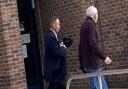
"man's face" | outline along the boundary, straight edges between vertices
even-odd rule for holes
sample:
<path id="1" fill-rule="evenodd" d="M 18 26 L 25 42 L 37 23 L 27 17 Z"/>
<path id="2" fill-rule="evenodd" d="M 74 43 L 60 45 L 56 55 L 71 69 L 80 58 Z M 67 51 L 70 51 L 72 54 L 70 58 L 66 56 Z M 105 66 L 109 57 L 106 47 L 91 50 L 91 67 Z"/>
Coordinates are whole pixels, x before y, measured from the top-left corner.
<path id="1" fill-rule="evenodd" d="M 60 22 L 58 18 L 53 24 L 53 26 L 56 32 L 59 32 L 60 26 Z"/>

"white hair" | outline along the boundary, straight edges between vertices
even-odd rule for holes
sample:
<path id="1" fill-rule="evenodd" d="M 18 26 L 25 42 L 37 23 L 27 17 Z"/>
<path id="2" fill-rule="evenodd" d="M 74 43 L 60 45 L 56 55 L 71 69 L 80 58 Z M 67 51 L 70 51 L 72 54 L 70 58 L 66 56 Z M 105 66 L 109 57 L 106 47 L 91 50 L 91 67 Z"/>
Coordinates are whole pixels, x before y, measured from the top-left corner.
<path id="1" fill-rule="evenodd" d="M 95 6 L 91 6 L 87 8 L 86 12 L 86 16 L 91 17 L 98 13 L 97 8 Z"/>

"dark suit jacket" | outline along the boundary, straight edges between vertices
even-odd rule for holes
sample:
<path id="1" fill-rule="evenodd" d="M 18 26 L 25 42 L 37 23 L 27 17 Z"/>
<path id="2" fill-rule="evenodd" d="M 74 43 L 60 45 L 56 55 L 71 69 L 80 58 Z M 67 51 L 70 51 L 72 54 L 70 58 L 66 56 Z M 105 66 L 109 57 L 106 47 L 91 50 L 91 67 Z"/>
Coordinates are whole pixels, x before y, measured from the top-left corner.
<path id="1" fill-rule="evenodd" d="M 66 79 L 66 73 L 67 75 L 66 68 L 67 70 L 66 65 L 66 59 L 65 61 L 66 57 L 66 49 L 64 47 L 60 47 L 59 44 L 59 40 L 58 42 L 53 31 L 52 30 L 48 30 L 47 35 L 46 33 L 45 44 L 45 51 L 44 66 L 44 73 L 45 79 L 49 82 L 64 83 Z"/>
<path id="2" fill-rule="evenodd" d="M 90 67 L 95 67 L 99 66 L 99 59 L 105 60 L 106 56 L 101 52 L 98 46 L 98 37 L 96 29 L 96 24 L 92 18 L 88 17 L 87 17 L 86 21 L 84 23 L 81 28 L 80 33 L 80 40 L 79 55 L 80 65 L 82 69 Z"/>

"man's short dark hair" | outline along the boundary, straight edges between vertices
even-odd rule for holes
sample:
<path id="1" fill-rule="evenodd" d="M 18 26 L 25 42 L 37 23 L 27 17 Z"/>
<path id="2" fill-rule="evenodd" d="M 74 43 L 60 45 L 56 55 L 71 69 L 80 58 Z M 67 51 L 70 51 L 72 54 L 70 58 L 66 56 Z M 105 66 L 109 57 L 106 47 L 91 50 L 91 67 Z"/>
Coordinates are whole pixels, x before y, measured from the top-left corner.
<path id="1" fill-rule="evenodd" d="M 60 19 L 58 17 L 54 16 L 52 16 L 49 20 L 49 24 L 51 25 L 53 23 L 58 19 Z"/>

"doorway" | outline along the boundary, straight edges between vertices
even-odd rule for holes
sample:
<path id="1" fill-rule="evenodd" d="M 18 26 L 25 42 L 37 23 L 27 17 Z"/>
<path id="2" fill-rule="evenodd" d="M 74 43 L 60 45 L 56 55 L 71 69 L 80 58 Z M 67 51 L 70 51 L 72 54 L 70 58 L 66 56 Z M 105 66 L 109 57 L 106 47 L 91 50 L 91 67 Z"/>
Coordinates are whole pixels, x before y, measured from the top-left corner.
<path id="1" fill-rule="evenodd" d="M 21 37 L 22 35 L 22 41 L 23 51 L 25 67 L 27 83 L 28 89 L 43 89 L 43 76 L 42 72 L 41 61 L 39 49 L 39 45 L 38 42 L 39 44 L 38 37 L 35 16 L 35 10 L 33 4 L 34 6 L 33 2 L 34 4 L 33 0 L 17 0 L 18 11 L 20 27 Z"/>

